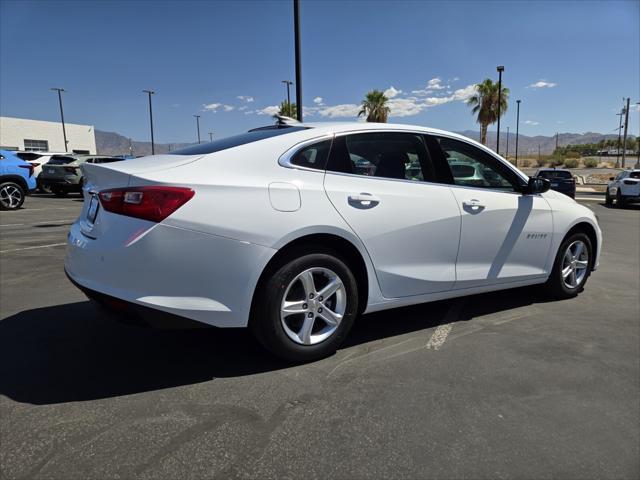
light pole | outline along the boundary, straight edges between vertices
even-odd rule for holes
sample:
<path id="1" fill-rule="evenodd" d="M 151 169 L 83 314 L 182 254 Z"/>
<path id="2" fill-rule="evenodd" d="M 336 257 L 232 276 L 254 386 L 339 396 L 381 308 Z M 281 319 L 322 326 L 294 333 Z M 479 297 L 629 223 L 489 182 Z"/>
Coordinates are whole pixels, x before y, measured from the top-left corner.
<path id="1" fill-rule="evenodd" d="M 154 141 L 153 117 L 152 112 L 152 104 L 151 95 L 155 94 L 155 92 L 150 90 L 144 90 L 141 92 L 149 94 L 148 95 L 149 110 L 150 122 L 151 144 L 152 154 L 153 156 L 155 154 Z"/>
<path id="2" fill-rule="evenodd" d="M 287 103 L 290 107 L 291 104 L 290 99 L 290 86 L 293 85 L 293 82 L 289 80 L 282 80 L 282 83 L 286 84 L 287 98 Z"/>
<path id="3" fill-rule="evenodd" d="M 618 137 L 616 155 L 616 161 L 615 168 L 619 168 L 620 164 L 620 147 L 621 143 L 622 121 L 622 117 L 624 114 L 624 106 L 621 112 L 617 114 L 620 117 L 619 120 Z"/>
<path id="4" fill-rule="evenodd" d="M 197 134 L 198 144 L 202 143 L 201 142 L 200 135 L 199 118 L 202 116 L 198 115 L 192 115 L 196 118 L 197 124 Z"/>
<path id="5" fill-rule="evenodd" d="M 624 110 L 625 112 L 624 137 L 623 143 L 622 162 L 622 168 L 624 169 L 626 165 L 626 150 L 627 140 L 628 126 L 628 122 L 630 103 L 630 98 L 626 98 L 626 106 Z"/>
<path id="6" fill-rule="evenodd" d="M 519 113 L 521 100 L 519 98 L 517 101 L 516 99 L 517 107 L 517 115 L 516 132 L 516 136 L 515 157 L 515 165 L 517 168 L 518 162 L 518 149 L 519 129 Z"/>
<path id="7" fill-rule="evenodd" d="M 502 90 L 501 86 L 502 80 L 502 73 L 504 70 L 504 66 L 497 66 L 497 70 L 499 74 L 498 88 L 498 92 L 497 123 L 497 136 L 496 153 L 500 154 L 499 153 L 500 128 L 501 106 L 501 102 Z"/>
<path id="8" fill-rule="evenodd" d="M 52 91 L 57 91 L 58 95 L 62 126 L 64 142 L 65 152 L 69 152 L 68 151 L 66 132 L 64 117 L 63 108 L 61 96 L 61 92 L 65 92 L 66 91 L 62 88 L 51 88 Z"/>
<path id="9" fill-rule="evenodd" d="M 636 168 L 640 168 L 640 102 L 636 102 L 636 106 L 637 110 L 639 113 L 639 133 L 637 138 L 636 138 L 637 158 L 637 164 Z"/>
<path id="10" fill-rule="evenodd" d="M 299 122 L 303 121 L 302 91 L 301 72 L 301 59 L 300 36 L 300 4 L 299 0 L 293 0 L 294 14 L 294 26 L 295 48 L 295 62 L 296 84 L 296 90 L 297 118 Z"/>
<path id="11" fill-rule="evenodd" d="M 208 132 L 210 138 L 210 142 L 211 140 L 212 142 L 213 132 Z"/>
<path id="12" fill-rule="evenodd" d="M 505 157 L 508 161 L 509 145 L 509 127 L 507 127 L 507 131 L 506 146 L 506 157 Z"/>

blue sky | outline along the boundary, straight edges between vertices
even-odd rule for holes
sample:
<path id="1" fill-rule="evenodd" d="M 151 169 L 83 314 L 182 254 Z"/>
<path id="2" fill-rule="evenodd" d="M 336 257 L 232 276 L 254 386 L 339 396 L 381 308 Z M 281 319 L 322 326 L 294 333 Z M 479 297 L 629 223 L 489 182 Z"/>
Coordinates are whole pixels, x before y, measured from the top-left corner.
<path id="1" fill-rule="evenodd" d="M 497 79 L 496 65 L 505 65 L 504 84 L 511 89 L 511 103 L 501 127 L 515 129 L 515 98 L 522 99 L 520 132 L 527 135 L 551 135 L 557 131 L 613 133 L 623 96 L 630 96 L 633 103 L 640 101 L 640 2 L 485 1 L 360 1 L 301 1 L 303 90 L 307 121 L 352 120 L 366 91 L 375 88 L 389 91 L 392 110 L 390 121 L 459 130 L 479 128 L 464 102 L 474 84 L 488 77 Z M 192 142 L 196 138 L 194 114 L 200 114 L 202 138 L 211 130 L 217 138 L 272 122 L 268 114 L 286 96 L 282 79 L 294 79 L 292 1 L 229 2 L 203 1 L 0 1 L 0 111 L 2 115 L 47 120 L 59 120 L 58 102 L 50 87 L 64 87 L 65 118 L 68 122 L 94 124 L 98 129 L 117 132 L 137 140 L 148 140 L 148 109 L 143 89 L 154 89 L 154 121 L 157 142 Z M 631 133 L 638 135 L 638 110 L 631 114 Z"/>

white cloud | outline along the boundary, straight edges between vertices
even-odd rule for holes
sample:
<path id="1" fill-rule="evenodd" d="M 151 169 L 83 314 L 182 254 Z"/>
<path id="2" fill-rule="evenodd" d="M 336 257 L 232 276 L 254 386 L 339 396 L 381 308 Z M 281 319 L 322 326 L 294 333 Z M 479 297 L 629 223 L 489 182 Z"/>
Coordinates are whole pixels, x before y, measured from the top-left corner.
<path id="1" fill-rule="evenodd" d="M 326 117 L 332 118 L 341 117 L 353 117 L 357 116 L 360 109 L 360 105 L 352 104 L 339 104 L 341 105 L 329 106 L 325 107 L 318 110 L 319 115 Z"/>
<path id="2" fill-rule="evenodd" d="M 454 100 L 465 101 L 477 92 L 477 84 L 472 84 L 463 88 L 455 90 L 454 95 L 453 93 Z"/>
<path id="3" fill-rule="evenodd" d="M 272 105 L 274 106 L 269 106 L 259 110 L 255 110 L 255 113 L 259 115 L 270 115 L 270 116 L 274 115 L 278 113 L 280 109 L 278 105 Z"/>
<path id="4" fill-rule="evenodd" d="M 236 98 L 242 101 L 244 101 L 248 103 L 254 102 L 254 97 L 250 96 L 240 95 L 241 96 L 237 96 Z"/>
<path id="5" fill-rule="evenodd" d="M 402 93 L 402 90 L 395 89 L 393 86 L 390 86 L 389 88 L 384 91 L 384 95 L 388 98 L 391 99 L 395 97 L 399 94 Z"/>
<path id="6" fill-rule="evenodd" d="M 539 81 L 530 85 L 529 84 L 529 88 L 537 89 L 542 88 L 552 88 L 556 86 L 557 86 L 557 84 L 552 82 L 549 82 L 545 80 L 539 80 Z"/>
<path id="7" fill-rule="evenodd" d="M 212 103 L 208 104 L 203 104 L 203 110 L 206 111 L 211 111 L 215 113 L 222 105 L 221 103 Z"/>
<path id="8" fill-rule="evenodd" d="M 247 109 L 248 108 L 245 104 L 245 106 L 242 106 L 237 109 L 240 111 L 242 111 Z"/>
<path id="9" fill-rule="evenodd" d="M 316 105 L 324 105 L 323 100 L 323 98 L 319 96 L 318 96 L 314 98 L 313 101 Z"/>
<path id="10" fill-rule="evenodd" d="M 442 80 L 438 77 L 434 77 L 436 78 L 430 79 L 427 83 L 427 89 L 436 90 L 447 88 L 447 87 L 441 85 Z"/>
<path id="11" fill-rule="evenodd" d="M 235 109 L 235 107 L 230 105 L 223 105 L 223 108 L 225 112 L 229 112 Z"/>
<path id="12" fill-rule="evenodd" d="M 257 113 L 253 110 L 247 110 L 249 111 L 245 111 L 244 114 L 247 115 Z"/>
<path id="13" fill-rule="evenodd" d="M 428 106 L 423 103 L 419 103 L 416 99 L 402 98 L 397 98 L 389 101 L 388 105 L 390 108 L 390 116 L 397 117 L 402 117 L 415 115 L 419 113 Z"/>
<path id="14" fill-rule="evenodd" d="M 539 122 L 531 120 L 526 120 L 524 123 L 528 125 L 534 126 L 539 125 Z"/>

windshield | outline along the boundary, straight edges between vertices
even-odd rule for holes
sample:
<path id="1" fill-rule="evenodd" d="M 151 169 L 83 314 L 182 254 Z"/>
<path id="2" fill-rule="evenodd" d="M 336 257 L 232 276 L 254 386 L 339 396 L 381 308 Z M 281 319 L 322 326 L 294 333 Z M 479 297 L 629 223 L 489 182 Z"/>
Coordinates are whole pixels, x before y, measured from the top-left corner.
<path id="1" fill-rule="evenodd" d="M 561 171 L 546 170 L 548 171 L 543 171 L 539 172 L 538 176 L 547 179 L 571 179 L 572 177 L 571 173 L 567 171 Z"/>
<path id="2" fill-rule="evenodd" d="M 640 179 L 640 171 L 634 171 L 629 174 L 629 178 Z"/>
<path id="3" fill-rule="evenodd" d="M 196 145 L 177 150 L 170 152 L 171 154 L 180 155 L 200 155 L 213 153 L 261 140 L 289 133 L 300 131 L 308 127 L 281 127 L 279 128 L 273 128 L 256 130 L 210 142 Z"/>

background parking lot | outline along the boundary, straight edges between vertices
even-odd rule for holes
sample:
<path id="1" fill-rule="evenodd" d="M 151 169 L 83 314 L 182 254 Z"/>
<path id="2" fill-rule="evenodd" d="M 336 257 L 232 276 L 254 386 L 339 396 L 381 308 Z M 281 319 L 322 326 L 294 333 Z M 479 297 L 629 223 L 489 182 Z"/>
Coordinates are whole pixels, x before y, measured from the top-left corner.
<path id="1" fill-rule="evenodd" d="M 420 477 L 637 478 L 640 474 L 640 332 L 640 206 L 611 210 L 598 201 L 584 202 L 598 214 L 605 238 L 601 264 L 578 299 L 552 302 L 530 287 L 387 311 L 360 318 L 342 350 L 328 360 L 293 367 L 266 354 L 244 330 L 164 331 L 121 323 L 112 315 L 98 310 L 67 280 L 62 269 L 66 234 L 82 205 L 80 197 L 29 196 L 23 210 L 0 214 L 0 409 L 0 465 L 2 478 L 201 478 L 205 477 L 412 478 Z"/>

